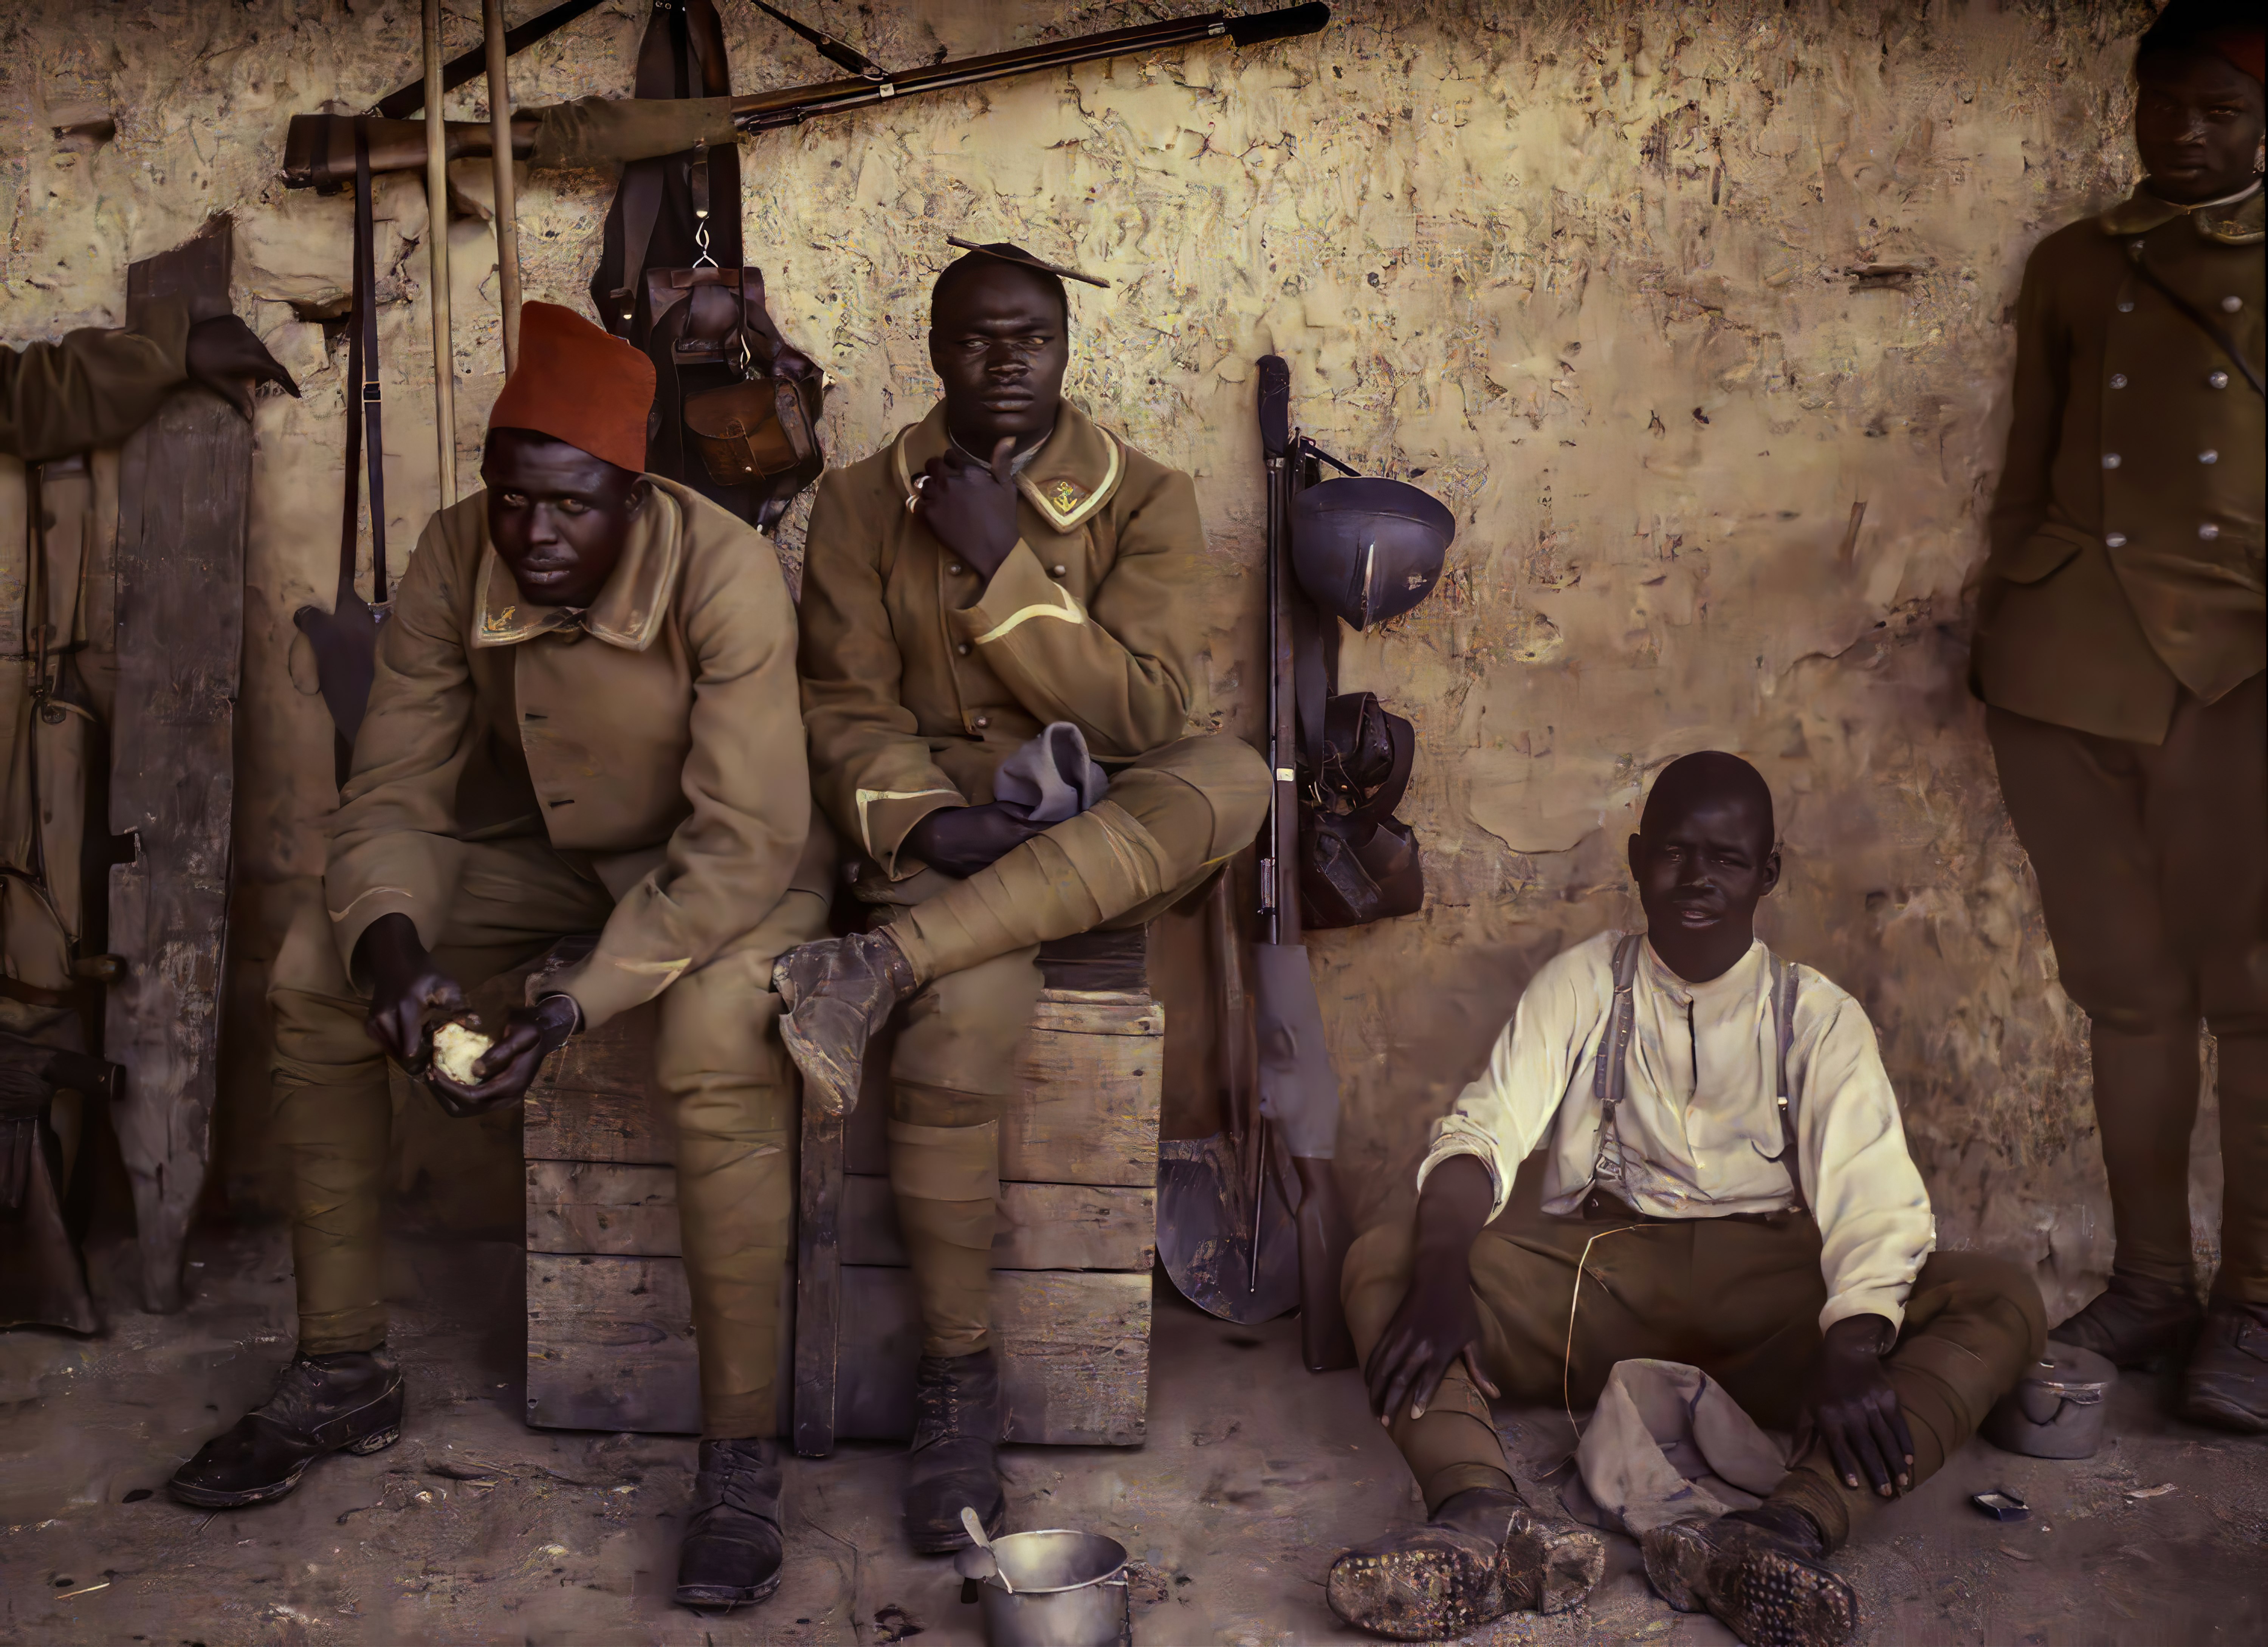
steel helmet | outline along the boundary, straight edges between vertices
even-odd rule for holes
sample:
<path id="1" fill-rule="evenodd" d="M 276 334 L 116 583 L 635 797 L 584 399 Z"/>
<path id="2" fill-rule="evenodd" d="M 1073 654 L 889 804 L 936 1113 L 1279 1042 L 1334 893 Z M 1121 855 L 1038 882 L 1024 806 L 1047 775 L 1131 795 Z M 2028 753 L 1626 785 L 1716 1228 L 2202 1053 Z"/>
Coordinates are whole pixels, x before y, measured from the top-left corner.
<path id="1" fill-rule="evenodd" d="M 1360 631 L 1407 613 L 1425 599 L 1440 577 L 1454 531 L 1454 515 L 1440 501 L 1410 484 L 1383 477 L 1329 479 L 1296 493 L 1291 510 L 1292 560 L 1300 585 L 1320 608 Z"/>

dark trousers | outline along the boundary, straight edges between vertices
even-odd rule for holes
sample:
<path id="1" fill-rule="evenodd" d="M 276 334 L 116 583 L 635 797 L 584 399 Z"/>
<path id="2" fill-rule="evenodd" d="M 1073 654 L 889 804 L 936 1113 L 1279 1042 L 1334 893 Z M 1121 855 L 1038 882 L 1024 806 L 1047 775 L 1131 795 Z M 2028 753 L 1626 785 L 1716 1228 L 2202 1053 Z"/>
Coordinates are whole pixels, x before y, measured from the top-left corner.
<path id="1" fill-rule="evenodd" d="M 2224 1186 L 2221 1263 L 2213 1294 L 2221 1300 L 2268 1305 L 2268 676 L 2255 675 L 2209 705 L 2184 692 L 2161 746 L 2098 737 L 1991 708 L 1986 720 L 2007 804 L 2036 871 L 2064 989 L 2091 1018 L 2094 1093 L 2117 1239 L 2117 1269 L 2145 1278 L 2190 1282 L 2189 1151 L 2200 1085 L 2197 1029 L 2201 1017 L 2217 1038 Z"/>

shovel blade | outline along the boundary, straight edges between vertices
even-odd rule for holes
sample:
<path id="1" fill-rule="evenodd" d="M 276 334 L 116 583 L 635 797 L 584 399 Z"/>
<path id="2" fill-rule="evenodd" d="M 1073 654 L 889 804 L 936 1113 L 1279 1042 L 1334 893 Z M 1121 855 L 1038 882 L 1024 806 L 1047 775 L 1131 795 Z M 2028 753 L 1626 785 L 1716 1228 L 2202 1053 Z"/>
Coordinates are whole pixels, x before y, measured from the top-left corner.
<path id="1" fill-rule="evenodd" d="M 1284 1315 L 1299 1303 L 1299 1236 L 1274 1173 L 1263 1173 L 1263 1199 L 1259 1225 L 1260 1259 L 1256 1283 L 1253 1269 L 1249 1195 L 1234 1142 L 1219 1134 L 1201 1139 L 1160 1141 L 1157 1235 L 1159 1256 L 1177 1289 L 1191 1302 L 1219 1319 L 1251 1326 Z"/>

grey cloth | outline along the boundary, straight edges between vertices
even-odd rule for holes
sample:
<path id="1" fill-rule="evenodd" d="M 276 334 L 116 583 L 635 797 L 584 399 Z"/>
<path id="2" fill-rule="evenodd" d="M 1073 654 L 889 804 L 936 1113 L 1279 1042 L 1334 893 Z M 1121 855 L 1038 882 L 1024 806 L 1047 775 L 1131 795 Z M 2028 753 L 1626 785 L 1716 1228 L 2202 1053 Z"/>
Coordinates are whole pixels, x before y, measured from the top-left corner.
<path id="1" fill-rule="evenodd" d="M 1591 1525 L 1637 1536 L 1675 1519 L 1717 1516 L 1758 1504 L 1787 1474 L 1791 1453 L 1786 1444 L 1762 1430 L 1716 1381 L 1694 1366 L 1662 1360 L 1632 1358 L 1614 1365 L 1575 1454 L 1579 1474 L 1561 1492 L 1562 1504 L 1571 1515 Z"/>
<path id="2" fill-rule="evenodd" d="M 1042 732 L 1012 753 L 997 769 L 993 780 L 994 799 L 1027 808 L 1033 822 L 1050 825 L 1064 821 L 1097 805 L 1106 795 L 1109 779 L 1091 759 L 1081 731 L 1072 724 L 1060 721 L 1049 724 Z"/>

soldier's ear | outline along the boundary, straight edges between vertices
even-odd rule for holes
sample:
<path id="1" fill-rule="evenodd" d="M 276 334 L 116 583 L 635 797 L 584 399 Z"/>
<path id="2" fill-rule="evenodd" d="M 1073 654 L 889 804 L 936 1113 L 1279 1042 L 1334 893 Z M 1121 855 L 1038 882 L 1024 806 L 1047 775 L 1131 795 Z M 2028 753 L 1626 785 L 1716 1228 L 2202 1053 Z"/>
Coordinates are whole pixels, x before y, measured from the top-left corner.
<path id="1" fill-rule="evenodd" d="M 642 474 L 633 482 L 625 498 L 624 511 L 627 516 L 634 517 L 641 511 L 652 492 L 652 482 Z"/>

